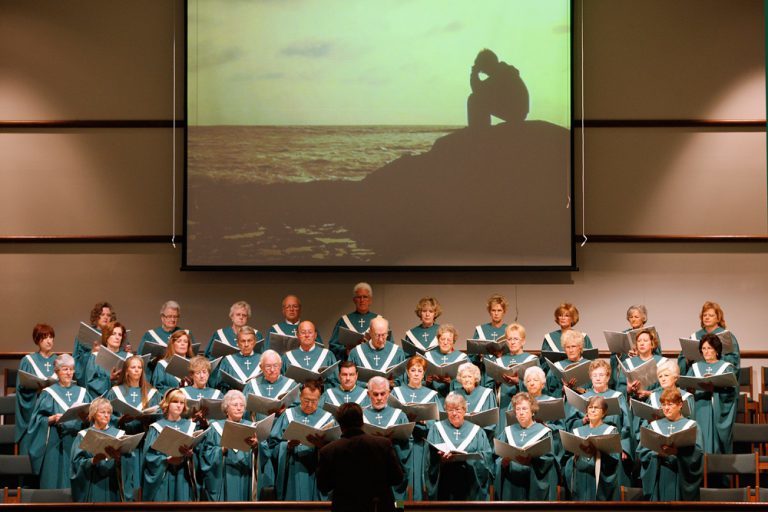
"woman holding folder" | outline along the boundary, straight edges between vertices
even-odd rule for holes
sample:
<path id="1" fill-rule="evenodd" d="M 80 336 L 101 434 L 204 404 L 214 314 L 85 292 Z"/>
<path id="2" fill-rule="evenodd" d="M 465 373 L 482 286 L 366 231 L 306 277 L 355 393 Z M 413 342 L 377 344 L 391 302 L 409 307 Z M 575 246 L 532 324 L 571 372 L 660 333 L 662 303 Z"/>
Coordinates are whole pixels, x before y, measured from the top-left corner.
<path id="1" fill-rule="evenodd" d="M 538 357 L 523 351 L 526 338 L 526 329 L 520 324 L 514 323 L 507 326 L 505 333 L 506 344 L 508 349 L 508 354 L 493 356 L 487 356 L 486 359 L 504 368 L 525 364 L 534 364 L 538 367 Z M 512 397 L 518 393 L 526 390 L 523 379 L 523 371 L 513 375 L 503 375 L 503 380 L 499 384 L 499 406 L 502 411 L 510 406 Z M 486 366 L 485 387 L 494 387 L 494 380 L 489 375 L 488 364 L 486 360 Z"/>
<path id="2" fill-rule="evenodd" d="M 427 352 L 424 356 L 427 361 L 435 366 L 442 366 L 455 363 L 459 361 L 468 361 L 466 354 L 455 349 L 455 344 L 458 337 L 458 332 L 452 324 L 444 324 L 437 329 L 438 348 Z M 428 386 L 437 392 L 440 397 L 444 399 L 450 391 L 456 389 L 458 386 L 449 375 L 440 376 L 438 375 L 427 375 L 426 380 Z"/>
<path id="3" fill-rule="evenodd" d="M 677 389 L 667 389 L 661 395 L 661 404 L 665 417 L 651 423 L 648 429 L 658 436 L 668 436 L 695 429 L 695 442 L 674 442 L 670 444 L 662 440 L 653 447 L 646 446 L 642 439 L 638 452 L 641 463 L 641 479 L 644 494 L 653 501 L 698 501 L 703 477 L 703 447 L 702 434 L 695 421 L 682 417 L 682 397 Z"/>
<path id="4" fill-rule="evenodd" d="M 88 357 L 85 370 L 85 384 L 88 391 L 93 397 L 103 396 L 111 387 L 111 383 L 117 381 L 120 376 L 121 366 L 116 367 L 109 373 L 101 366 L 95 362 L 100 350 L 108 350 L 124 361 L 131 354 L 122 349 L 127 336 L 127 331 L 124 325 L 119 322 L 112 322 L 102 330 L 101 345 L 96 345 Z"/>
<path id="5" fill-rule="evenodd" d="M 576 453 L 569 457 L 564 467 L 564 474 L 571 492 L 572 499 L 579 501 L 618 501 L 620 497 L 620 489 L 621 461 L 618 453 L 603 453 L 587 442 L 583 442 L 580 446 L 583 455 Z M 608 405 L 604 397 L 594 396 L 589 399 L 587 407 L 587 424 L 574 428 L 573 434 L 579 438 L 586 439 L 593 436 L 619 435 L 619 430 L 614 426 L 603 422 L 608 410 Z"/>
<path id="6" fill-rule="evenodd" d="M 126 435 L 124 431 L 110 425 L 110 420 L 113 410 L 112 406 L 106 398 L 97 398 L 90 404 L 88 418 L 91 424 L 90 428 L 79 432 L 73 444 L 72 451 L 71 474 L 71 485 L 73 501 L 78 502 L 115 502 L 126 501 L 124 481 L 132 479 L 130 473 L 134 465 L 125 463 L 128 459 L 139 457 L 136 453 L 122 455 L 120 451 L 107 446 L 104 453 L 92 453 L 81 448 L 81 444 L 90 430 L 96 431 L 111 437 L 120 438 Z"/>
<path id="7" fill-rule="evenodd" d="M 723 310 L 718 303 L 710 301 L 706 301 L 703 305 L 700 312 L 700 329 L 691 334 L 690 339 L 701 340 L 706 334 L 721 335 L 727 332 L 727 328 Z M 721 358 L 732 364 L 737 372 L 740 368 L 740 351 L 738 341 L 732 332 L 728 332 L 732 341 L 732 347 L 728 350 L 722 352 Z M 687 374 L 690 369 L 692 362 L 686 359 L 682 350 L 678 358 L 678 363 L 682 374 Z"/>
<path id="8" fill-rule="evenodd" d="M 496 500 L 528 501 L 555 500 L 557 496 L 558 474 L 558 465 L 551 449 L 552 433 L 548 427 L 534 420 L 535 415 L 538 410 L 538 401 L 525 392 L 521 392 L 514 396 L 511 404 L 514 409 L 517 422 L 504 428 L 499 437 L 500 441 L 518 449 L 532 448 L 536 444 L 549 438 L 550 448 L 545 453 L 534 455 L 498 456 L 495 465 L 495 479 L 494 486 Z"/>
<path id="9" fill-rule="evenodd" d="M 195 470 L 194 452 L 190 446 L 180 446 L 177 454 L 169 455 L 152 447 L 165 428 L 174 429 L 192 437 L 196 425 L 190 420 L 182 417 L 186 410 L 186 397 L 177 387 L 167 391 L 160 405 L 164 417 L 151 425 L 147 433 L 144 443 L 143 500 L 148 501 L 197 501 L 197 488 Z"/>
<path id="10" fill-rule="evenodd" d="M 210 422 L 210 427 L 201 443 L 199 451 L 202 495 L 204 501 L 251 501 L 254 496 L 253 467 L 258 441 L 255 434 L 245 439 L 246 444 L 252 449 L 246 450 L 223 447 L 222 439 L 226 422 L 231 422 L 253 426 L 253 422 L 244 418 L 246 400 L 243 393 L 237 390 L 230 390 L 223 398 L 222 409 L 226 415 L 226 420 L 214 420 Z"/>
<path id="11" fill-rule="evenodd" d="M 180 378 L 167 372 L 168 364 L 174 355 L 188 359 L 190 359 L 193 355 L 190 336 L 185 330 L 177 330 L 170 336 L 163 359 L 158 362 L 152 374 L 152 383 L 161 395 L 165 394 L 167 390 L 179 387 L 181 382 Z"/>

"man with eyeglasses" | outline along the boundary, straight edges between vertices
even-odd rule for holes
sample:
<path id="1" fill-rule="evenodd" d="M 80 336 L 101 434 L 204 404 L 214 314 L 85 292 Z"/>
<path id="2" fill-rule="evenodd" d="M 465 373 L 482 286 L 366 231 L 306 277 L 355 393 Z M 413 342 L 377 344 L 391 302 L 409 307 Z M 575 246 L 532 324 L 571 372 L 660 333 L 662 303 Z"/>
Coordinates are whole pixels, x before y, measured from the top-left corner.
<path id="1" fill-rule="evenodd" d="M 301 501 L 318 501 L 328 499 L 317 489 L 316 476 L 318 457 L 318 449 L 327 443 L 325 436 L 309 436 L 309 441 L 315 445 L 311 448 L 296 441 L 287 441 L 282 437 L 291 422 L 299 422 L 319 429 L 334 426 L 336 422 L 331 414 L 318 408 L 322 387 L 320 381 L 305 381 L 300 393 L 300 406 L 288 408 L 275 422 L 268 441 L 276 468 L 275 488 L 278 500 Z"/>
<path id="2" fill-rule="evenodd" d="M 295 381 L 281 374 L 282 360 L 279 354 L 273 350 L 269 349 L 262 354 L 259 364 L 262 374 L 248 383 L 243 391 L 246 397 L 250 394 L 272 398 L 276 398 L 288 392 L 298 385 Z M 259 443 L 258 462 L 257 495 L 260 499 L 267 499 L 266 493 L 272 494 L 274 490 L 276 469 L 270 446 L 266 439 Z M 269 412 L 274 413 L 277 419 L 283 414 L 285 407 Z M 264 419 L 267 415 L 258 413 L 253 418 L 257 421 Z M 289 405 L 293 407 L 300 405 L 298 401 Z"/>
<path id="3" fill-rule="evenodd" d="M 298 337 L 297 331 L 301 316 L 302 308 L 302 304 L 299 298 L 295 295 L 287 295 L 282 301 L 281 305 L 283 320 L 272 325 L 269 332 L 286 336 L 291 336 Z M 323 344 L 322 338 L 318 332 L 317 337 L 317 343 Z"/>
<path id="4" fill-rule="evenodd" d="M 161 326 L 149 330 L 143 335 L 138 348 L 138 355 L 143 354 L 143 349 L 145 342 L 153 342 L 165 347 L 169 338 L 175 332 L 182 329 L 178 325 L 180 318 L 180 306 L 176 301 L 170 300 L 163 304 L 160 311 L 161 319 Z M 194 337 L 188 329 L 184 329 L 190 337 L 190 341 L 194 344 Z"/>
<path id="5" fill-rule="evenodd" d="M 297 366 L 319 374 L 324 369 L 337 363 L 337 361 L 333 354 L 327 349 L 316 343 L 317 333 L 315 326 L 311 321 L 302 321 L 298 327 L 299 348 L 286 352 L 284 356 L 284 374 L 287 374 L 289 366 Z M 334 369 L 324 380 L 324 386 L 331 387 L 338 385 L 338 370 Z"/>
<path id="6" fill-rule="evenodd" d="M 338 319 L 335 325 L 330 338 L 328 346 L 338 360 L 343 361 L 348 359 L 349 351 L 343 344 L 339 342 L 339 329 L 343 327 L 361 334 L 361 337 L 366 334 L 372 320 L 379 315 L 369 310 L 373 300 L 373 293 L 372 288 L 367 282 L 360 282 L 355 285 L 353 289 L 353 302 L 355 305 L 355 311 L 347 314 Z"/>
<path id="7" fill-rule="evenodd" d="M 355 347 L 350 354 L 349 358 L 358 368 L 362 367 L 383 372 L 395 365 L 404 361 L 405 355 L 401 347 L 388 340 L 389 328 L 389 321 L 382 317 L 376 317 L 370 323 L 369 334 L 369 340 Z M 394 378 L 390 378 L 390 386 L 394 387 L 395 383 Z"/>

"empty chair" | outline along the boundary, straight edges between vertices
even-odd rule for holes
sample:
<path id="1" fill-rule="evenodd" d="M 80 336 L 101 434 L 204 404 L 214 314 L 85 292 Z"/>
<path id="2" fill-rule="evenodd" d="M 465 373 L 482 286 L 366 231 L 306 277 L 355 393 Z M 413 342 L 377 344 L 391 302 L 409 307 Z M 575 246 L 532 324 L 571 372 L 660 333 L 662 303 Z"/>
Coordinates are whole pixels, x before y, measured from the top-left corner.
<path id="1" fill-rule="evenodd" d="M 737 410 L 737 416 L 741 415 L 744 423 L 751 423 L 757 420 L 757 416 L 760 414 L 758 401 L 754 400 L 753 395 L 753 390 L 752 367 L 741 367 L 738 373 L 739 391 Z"/>
<path id="2" fill-rule="evenodd" d="M 8 396 L 15 392 L 17 384 L 18 368 L 5 368 L 3 374 L 4 372 L 4 395 Z"/>
<path id="3" fill-rule="evenodd" d="M 750 501 L 751 488 L 748 487 L 738 488 L 730 488 L 718 489 L 702 488 L 700 491 L 700 501 L 707 502 L 746 502 Z"/>
<path id="4" fill-rule="evenodd" d="M 36 478 L 32 470 L 31 462 L 28 455 L 0 455 L 0 487 L 9 487 L 14 488 L 32 484 Z"/>
<path id="5" fill-rule="evenodd" d="M 72 502 L 71 489 L 67 488 L 57 489 L 31 489 L 25 488 L 20 491 L 21 496 L 20 497 L 22 503 L 63 503 Z"/>
<path id="6" fill-rule="evenodd" d="M 708 487 L 708 479 L 709 475 L 717 474 L 724 475 L 735 475 L 735 483 L 732 487 L 740 487 L 740 477 L 750 475 L 754 478 L 754 485 L 759 488 L 759 474 L 758 469 L 759 453 L 751 453 L 749 454 L 705 454 L 703 470 L 704 474 L 704 488 Z"/>
<path id="7" fill-rule="evenodd" d="M 620 496 L 622 501 L 648 501 L 648 497 L 643 493 L 643 489 L 640 487 L 631 487 L 621 486 L 621 492 Z"/>

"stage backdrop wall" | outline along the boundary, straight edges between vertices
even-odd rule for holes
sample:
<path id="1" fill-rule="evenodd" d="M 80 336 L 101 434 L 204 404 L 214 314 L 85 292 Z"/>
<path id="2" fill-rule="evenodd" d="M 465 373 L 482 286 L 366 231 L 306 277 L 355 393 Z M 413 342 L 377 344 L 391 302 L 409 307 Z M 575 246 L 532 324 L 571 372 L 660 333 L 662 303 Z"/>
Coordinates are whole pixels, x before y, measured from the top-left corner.
<path id="1" fill-rule="evenodd" d="M 264 329 L 278 318 L 280 297 L 289 291 L 302 295 L 306 317 L 315 320 L 326 337 L 336 316 L 351 309 L 351 284 L 364 279 L 375 286 L 374 309 L 391 318 L 396 334 L 417 323 L 411 310 L 420 296 L 433 293 L 445 306 L 442 321 L 455 323 L 462 335 L 487 318 L 483 302 L 493 292 L 505 293 L 514 304 L 508 318 L 517 318 L 528 327 L 531 347 L 538 348 L 543 333 L 554 328 L 551 311 L 563 300 L 575 301 L 582 313 L 581 327 L 604 347 L 599 330 L 623 328 L 626 305 L 645 302 L 667 348 L 696 328 L 699 307 L 706 298 L 719 301 L 726 310 L 728 323 L 747 350 L 765 348 L 762 319 L 768 307 L 768 274 L 764 244 L 589 243 L 577 251 L 578 272 L 540 273 L 363 273 L 359 272 L 303 273 L 180 272 L 181 248 L 169 245 L 173 221 L 173 130 L 169 128 L 58 128 L 6 122 L 72 120 L 170 120 L 173 116 L 173 30 L 176 19 L 176 77 L 183 77 L 182 2 L 81 0 L 0 2 L 0 122 L 0 226 L 0 236 L 123 236 L 168 235 L 168 243 L 25 243 L 4 241 L 0 246 L 0 351 L 31 351 L 30 332 L 35 321 L 51 322 L 57 329 L 58 348 L 70 349 L 77 321 L 84 319 L 95 300 L 113 300 L 119 315 L 135 333 L 157 324 L 159 305 L 169 297 L 182 302 L 184 322 L 206 341 L 213 329 L 226 323 L 228 305 L 242 298 L 254 305 L 256 327 Z M 765 120 L 763 1 L 668 1 L 590 0 L 585 3 L 585 85 L 586 119 L 757 119 Z M 766 234 L 765 130 L 725 126 L 714 128 L 588 128 L 586 135 L 586 233 L 636 235 Z M 181 161 L 176 159 L 176 229 L 181 230 Z M 576 232 L 581 232 L 582 208 L 578 208 Z M 183 98 L 176 96 L 177 113 L 182 112 Z M 579 27 L 580 3 L 574 9 Z"/>

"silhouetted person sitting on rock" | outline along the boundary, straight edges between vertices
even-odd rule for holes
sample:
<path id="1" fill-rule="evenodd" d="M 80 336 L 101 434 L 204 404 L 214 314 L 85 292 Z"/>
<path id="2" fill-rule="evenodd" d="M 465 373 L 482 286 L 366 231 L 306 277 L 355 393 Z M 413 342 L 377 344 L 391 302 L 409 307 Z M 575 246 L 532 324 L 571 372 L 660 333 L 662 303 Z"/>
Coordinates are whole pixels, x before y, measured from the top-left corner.
<path id="1" fill-rule="evenodd" d="M 497 55 L 489 49 L 483 49 L 478 54 L 472 67 L 470 78 L 471 93 L 467 100 L 468 124 L 470 128 L 491 126 L 491 115 L 511 123 L 524 122 L 529 110 L 529 98 L 528 91 L 517 69 L 513 66 L 499 61 Z M 480 72 L 488 75 L 483 81 L 480 77 Z"/>

